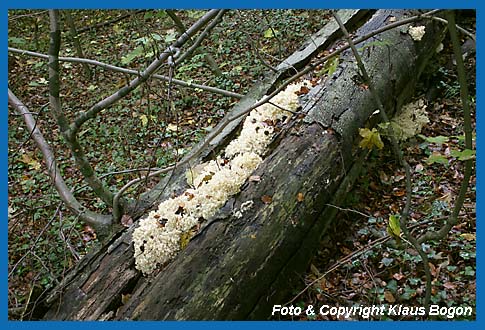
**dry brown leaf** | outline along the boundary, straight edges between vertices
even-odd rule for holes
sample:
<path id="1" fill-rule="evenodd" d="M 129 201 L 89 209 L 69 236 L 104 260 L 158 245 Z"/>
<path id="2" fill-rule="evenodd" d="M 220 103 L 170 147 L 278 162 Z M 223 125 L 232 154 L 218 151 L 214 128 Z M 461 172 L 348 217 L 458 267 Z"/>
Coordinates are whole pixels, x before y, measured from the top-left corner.
<path id="1" fill-rule="evenodd" d="M 128 215 L 124 214 L 121 219 L 121 224 L 126 227 L 130 227 L 133 223 L 133 219 Z"/>
<path id="2" fill-rule="evenodd" d="M 262 202 L 266 204 L 270 204 L 272 201 L 272 197 L 268 195 L 263 195 L 261 198 Z"/>
<path id="3" fill-rule="evenodd" d="M 396 300 L 392 293 L 389 291 L 385 291 L 384 293 L 384 297 L 387 302 L 390 303 L 394 303 Z"/>
<path id="4" fill-rule="evenodd" d="M 300 191 L 297 195 L 297 197 L 296 197 L 298 202 L 303 202 L 304 198 L 303 192 L 302 194 Z"/>
<path id="5" fill-rule="evenodd" d="M 310 90 L 309 89 L 309 88 L 305 86 L 301 86 L 300 90 L 295 93 L 296 94 L 299 96 L 301 95 L 308 94 Z"/>

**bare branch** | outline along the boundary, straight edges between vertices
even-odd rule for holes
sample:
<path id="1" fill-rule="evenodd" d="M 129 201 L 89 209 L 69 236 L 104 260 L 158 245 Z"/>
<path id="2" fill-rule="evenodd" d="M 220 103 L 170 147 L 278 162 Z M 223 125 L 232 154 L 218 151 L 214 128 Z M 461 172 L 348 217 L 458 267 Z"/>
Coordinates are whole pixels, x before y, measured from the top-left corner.
<path id="1" fill-rule="evenodd" d="M 147 10 L 145 9 L 141 10 L 137 10 L 135 11 L 131 10 L 131 11 L 116 18 L 103 22 L 101 22 L 97 24 L 78 29 L 78 33 L 82 33 L 89 30 L 95 29 L 109 25 L 114 24 L 126 18 L 139 13 L 144 12 Z"/>
<path id="2" fill-rule="evenodd" d="M 186 29 L 186 28 L 182 21 L 179 19 L 174 10 L 165 10 L 165 11 L 169 17 L 173 20 L 177 28 L 181 34 L 185 33 Z M 213 57 L 208 53 L 206 53 L 204 57 L 204 58 L 212 72 L 217 76 L 218 76 L 222 75 L 222 71 L 221 71 Z M 206 49 L 202 47 L 198 48 L 200 49 L 195 50 L 196 53 L 202 53 L 206 52 Z"/>
<path id="3" fill-rule="evenodd" d="M 222 17 L 227 11 L 228 10 L 220 10 L 216 17 L 214 19 L 204 30 L 197 38 L 193 44 L 183 55 L 178 58 L 175 64 L 177 66 L 181 64 L 185 59 L 189 58 L 194 51 L 199 47 L 202 42 L 208 35 L 213 28 L 221 21 Z"/>
<path id="4" fill-rule="evenodd" d="M 98 66 L 104 69 L 116 72 L 125 73 L 138 76 L 139 75 L 139 71 L 134 70 L 120 67 L 104 63 L 99 61 L 82 58 L 72 57 L 58 57 L 59 61 L 64 62 L 79 63 L 83 63 Z M 214 87 L 193 83 L 189 83 L 185 81 L 173 78 L 172 81 L 175 84 L 184 87 L 190 88 L 199 89 L 209 92 L 239 99 L 243 98 L 243 95 L 233 92 L 224 90 Z M 42 58 L 48 59 L 48 55 L 30 51 L 9 47 L 8 50 L 9 52 L 18 53 L 22 55 L 27 55 Z M 168 82 L 169 78 L 166 76 L 155 74 L 151 77 Z"/>
<path id="5" fill-rule="evenodd" d="M 98 214 L 85 209 L 77 200 L 67 186 L 56 163 L 55 157 L 48 143 L 45 139 L 34 119 L 26 107 L 15 95 L 9 88 L 8 90 L 8 96 L 9 102 L 14 108 L 24 119 L 26 125 L 33 139 L 42 153 L 45 162 L 47 167 L 48 173 L 61 199 L 74 214 L 79 215 L 82 220 L 96 228 L 110 226 L 112 217 Z"/>
<path id="6" fill-rule="evenodd" d="M 410 168 L 406 160 L 404 159 L 402 151 L 399 146 L 391 125 L 388 125 L 388 133 L 393 149 L 396 160 L 404 167 L 406 176 L 406 199 L 405 206 L 401 213 L 400 226 L 404 237 L 416 250 L 421 257 L 426 278 L 426 289 L 424 301 L 425 312 L 428 316 L 431 296 L 432 281 L 430 268 L 428 262 L 428 257 L 421 247 L 421 245 L 415 237 L 410 232 L 407 226 L 410 211 L 412 196 L 412 190 Z M 390 122 L 383 105 L 373 83 L 366 70 L 359 53 L 347 30 L 335 11 L 333 15 L 344 34 L 355 57 L 360 71 L 365 82 L 368 86 L 371 93 L 380 111 L 381 118 L 383 122 Z"/>
<path id="7" fill-rule="evenodd" d="M 468 90 L 465 69 L 461 53 L 460 46 L 454 21 L 455 21 L 453 12 L 447 12 L 448 21 L 447 22 L 456 62 L 458 77 L 460 85 L 460 93 L 464 116 L 465 149 L 473 150 L 472 140 L 472 131 L 470 109 L 468 101 Z M 429 231 L 417 239 L 420 244 L 430 240 L 440 240 L 446 237 L 450 231 L 457 223 L 459 213 L 464 202 L 470 179 L 472 173 L 473 163 L 473 159 L 465 160 L 465 168 L 464 175 L 460 190 L 454 206 L 453 211 L 445 223 L 438 231 L 432 232 Z"/>
<path id="8" fill-rule="evenodd" d="M 286 88 L 290 84 L 316 68 L 318 65 L 322 64 L 336 56 L 350 47 L 351 45 L 347 44 L 337 49 L 332 53 L 309 65 L 303 70 L 294 75 L 284 82 L 269 95 L 245 110 L 237 114 L 223 118 L 221 122 L 205 137 L 204 142 L 195 149 L 190 155 L 177 163 L 151 173 L 146 176 L 149 177 L 160 175 L 173 170 L 178 166 L 184 166 L 200 155 L 203 150 L 208 146 L 211 141 L 215 138 L 232 122 L 240 118 L 256 108 L 270 101 L 273 97 Z M 426 13 L 398 21 L 376 30 L 353 41 L 356 44 L 360 43 L 376 35 L 394 28 L 420 20 L 424 16 L 435 14 L 439 10 L 434 10 Z M 141 182 L 147 178 L 140 178 L 138 179 L 134 179 L 129 182 L 122 188 L 123 192 L 127 190 L 132 185 Z M 113 208 L 116 205 L 121 197 L 120 191 L 114 196 L 113 203 Z"/>
<path id="9" fill-rule="evenodd" d="M 129 84 L 111 95 L 100 101 L 93 106 L 86 112 L 81 112 L 75 120 L 73 124 L 71 124 L 69 135 L 75 135 L 83 124 L 88 120 L 94 118 L 99 112 L 117 102 L 150 78 L 161 65 L 167 60 L 174 50 L 182 46 L 187 40 L 201 29 L 214 17 L 219 13 L 219 10 L 210 10 L 191 27 L 160 55 L 156 60 L 151 63 L 145 71 L 139 73 L 138 77 L 129 82 Z"/>
<path id="10" fill-rule="evenodd" d="M 49 61 L 49 100 L 52 113 L 60 128 L 62 134 L 65 139 L 78 166 L 86 181 L 96 194 L 108 205 L 112 205 L 113 193 L 98 179 L 94 170 L 87 158 L 82 147 L 79 142 L 76 134 L 69 134 L 69 123 L 62 111 L 60 99 L 60 88 L 59 65 L 58 57 L 61 39 L 61 33 L 59 25 L 59 10 L 49 10 L 50 24 L 51 33 L 50 34 Z"/>
<path id="11" fill-rule="evenodd" d="M 70 30 L 70 36 L 76 51 L 78 57 L 83 58 L 85 57 L 79 40 L 78 33 L 76 28 L 75 23 L 70 12 L 70 10 L 65 10 L 64 13 L 65 18 Z M 83 63 L 83 67 L 85 74 L 87 80 L 90 80 L 92 76 L 92 72 L 87 64 Z"/>
<path id="12" fill-rule="evenodd" d="M 456 24 L 455 25 L 456 29 L 464 34 L 474 41 L 476 41 L 476 35 L 468 31 L 460 26 Z M 445 24 L 449 24 L 449 22 L 447 20 L 440 17 L 432 16 L 430 16 L 429 19 L 435 20 Z"/>

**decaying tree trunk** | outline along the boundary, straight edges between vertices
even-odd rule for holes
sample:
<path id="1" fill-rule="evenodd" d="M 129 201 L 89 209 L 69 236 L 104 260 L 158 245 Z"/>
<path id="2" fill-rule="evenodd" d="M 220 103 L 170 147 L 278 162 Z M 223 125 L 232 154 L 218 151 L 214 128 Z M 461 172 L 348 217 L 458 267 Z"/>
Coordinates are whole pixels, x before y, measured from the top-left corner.
<path id="1" fill-rule="evenodd" d="M 122 319 L 144 320 L 187 319 L 191 320 L 210 319 L 265 319 L 270 316 L 273 304 L 284 304 L 317 247 L 321 236 L 335 215 L 335 209 L 325 205 L 337 203 L 348 190 L 355 175 L 352 170 L 356 155 L 353 145 L 358 128 L 364 126 L 375 109 L 371 93 L 359 82 L 357 67 L 350 51 L 345 51 L 340 58 L 340 63 L 334 75 L 302 98 L 302 110 L 307 116 L 298 116 L 275 139 L 266 158 L 253 175 L 260 176 L 260 182 L 246 182 L 239 194 L 229 200 L 221 210 L 175 259 L 157 274 L 144 278 L 134 267 L 133 248 L 131 242 L 132 227 L 114 237 L 98 251 L 84 258 L 75 270 L 66 277 L 61 286 L 52 292 L 45 305 L 43 319 Z M 412 96 L 419 74 L 441 40 L 442 28 L 430 20 L 419 23 L 426 26 L 426 33 L 422 41 L 414 42 L 402 27 L 382 33 L 361 44 L 363 59 L 384 104 L 391 114 Z M 355 33 L 359 37 L 386 25 L 391 21 L 409 16 L 409 11 L 379 11 Z M 271 89 L 286 72 L 282 70 L 254 88 L 232 111 L 243 111 Z M 337 28 L 333 31 L 327 26 L 327 40 L 314 49 L 307 42 L 306 51 L 300 50 L 301 55 L 286 63 L 288 68 L 303 66 L 318 51 L 327 47 L 335 39 Z M 181 193 L 185 188 L 184 167 L 162 181 L 160 197 L 165 198 L 174 192 Z M 240 122 L 236 121 L 226 129 L 201 157 L 212 154 L 212 150 L 220 150 L 235 133 Z M 254 205 L 240 218 L 233 216 L 242 204 L 251 199 Z M 345 14 L 347 23 L 356 17 L 356 10 Z"/>

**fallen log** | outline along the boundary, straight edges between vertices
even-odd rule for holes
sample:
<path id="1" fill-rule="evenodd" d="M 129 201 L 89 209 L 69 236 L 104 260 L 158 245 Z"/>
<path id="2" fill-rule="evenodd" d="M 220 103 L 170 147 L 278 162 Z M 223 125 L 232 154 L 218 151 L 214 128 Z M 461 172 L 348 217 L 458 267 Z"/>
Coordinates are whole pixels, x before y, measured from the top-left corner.
<path id="1" fill-rule="evenodd" d="M 357 157 L 353 145 L 357 129 L 364 126 L 375 109 L 370 92 L 358 82 L 358 72 L 352 54 L 348 51 L 342 54 L 336 71 L 331 78 L 316 86 L 301 100 L 303 116 L 296 117 L 275 138 L 264 161 L 252 175 L 260 180 L 246 182 L 239 193 L 228 200 L 224 206 L 189 243 L 174 260 L 156 274 L 145 278 L 134 267 L 133 249 L 131 238 L 134 226 L 117 234 L 99 250 L 85 257 L 79 264 L 50 295 L 40 312 L 44 319 L 94 320 L 105 319 L 137 320 L 266 319 L 270 316 L 273 304 L 283 304 L 317 248 L 319 240 L 337 212 L 326 204 L 336 204 L 349 189 L 356 174 L 353 165 Z M 421 72 L 442 38 L 442 30 L 434 21 L 425 21 L 426 33 L 421 41 L 415 41 L 401 28 L 387 31 L 361 44 L 363 59 L 384 104 L 391 114 L 413 95 L 414 88 Z M 185 168 L 181 167 L 172 175 L 163 180 L 158 191 L 154 191 L 146 200 L 153 201 L 156 195 L 168 198 L 173 192 L 180 193 L 186 189 Z M 281 71 L 271 75 L 263 82 L 255 87 L 232 111 L 242 111 L 268 92 L 288 72 Z M 395 16 L 398 20 L 412 14 L 408 11 L 393 11 L 383 10 L 378 12 L 354 34 L 361 36 L 388 24 Z M 241 121 L 234 121 L 207 149 L 201 156 L 201 160 L 222 148 L 235 134 Z M 246 210 L 241 218 L 236 215 L 242 204 L 252 200 L 252 207 Z M 299 66 L 310 61 L 309 57 L 291 60 Z M 321 41 L 319 49 L 330 46 L 326 41 Z M 328 37 L 335 38 L 337 30 Z"/>

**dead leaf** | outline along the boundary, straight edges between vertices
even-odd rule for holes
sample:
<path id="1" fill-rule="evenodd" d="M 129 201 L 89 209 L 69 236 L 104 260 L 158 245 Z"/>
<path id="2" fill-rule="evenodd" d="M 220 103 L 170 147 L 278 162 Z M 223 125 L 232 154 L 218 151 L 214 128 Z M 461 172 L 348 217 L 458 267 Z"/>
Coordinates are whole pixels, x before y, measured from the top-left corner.
<path id="1" fill-rule="evenodd" d="M 430 272 L 433 277 L 436 277 L 437 275 L 436 269 L 435 265 L 430 262 L 428 263 L 430 270 Z"/>
<path id="2" fill-rule="evenodd" d="M 168 124 L 167 127 L 168 130 L 173 131 L 177 131 L 178 129 L 177 125 L 173 124 Z"/>
<path id="3" fill-rule="evenodd" d="M 268 204 L 272 203 L 272 197 L 268 195 L 263 195 L 261 198 L 262 202 L 266 204 Z"/>
<path id="4" fill-rule="evenodd" d="M 456 285 L 450 282 L 447 282 L 443 284 L 443 287 L 447 289 L 452 290 L 456 288 Z"/>
<path id="5" fill-rule="evenodd" d="M 389 291 L 385 291 L 384 293 L 384 297 L 387 302 L 390 303 L 394 303 L 396 300 L 392 293 Z"/>
<path id="6" fill-rule="evenodd" d="M 464 233 L 459 236 L 463 237 L 465 240 L 470 241 L 475 241 L 476 239 L 476 234 L 468 233 Z"/>
<path id="7" fill-rule="evenodd" d="M 404 279 L 404 275 L 401 273 L 395 273 L 394 275 L 393 273 L 393 278 L 397 280 L 398 281 L 400 281 L 403 277 Z"/>
<path id="8" fill-rule="evenodd" d="M 92 226 L 87 225 L 85 226 L 84 226 L 82 234 L 82 239 L 84 242 L 88 242 L 96 239 L 97 237 L 95 230 L 91 227 Z"/>
<path id="9" fill-rule="evenodd" d="M 250 176 L 249 179 L 250 182 L 259 182 L 261 181 L 261 177 L 260 176 L 256 176 L 256 175 L 254 176 Z"/>
<path id="10" fill-rule="evenodd" d="M 310 90 L 308 87 L 304 86 L 302 86 L 299 91 L 296 92 L 296 93 L 298 96 L 306 94 L 308 94 Z"/>
<path id="11" fill-rule="evenodd" d="M 133 223 L 133 219 L 128 215 L 124 214 L 121 219 L 121 224 L 126 227 L 130 227 Z"/>
<path id="12" fill-rule="evenodd" d="M 121 301 L 124 306 L 127 303 L 131 296 L 131 294 L 122 294 L 121 297 Z"/>
<path id="13" fill-rule="evenodd" d="M 304 198 L 303 192 L 302 194 L 300 191 L 297 195 L 297 197 L 296 197 L 298 202 L 303 202 Z"/>
<path id="14" fill-rule="evenodd" d="M 422 164 L 417 164 L 415 168 L 416 173 L 417 172 L 419 172 L 423 171 L 424 167 Z"/>
<path id="15" fill-rule="evenodd" d="M 193 199 L 195 196 L 195 195 L 187 191 L 183 194 L 186 195 L 189 201 Z"/>
<path id="16" fill-rule="evenodd" d="M 403 188 L 403 190 L 397 190 L 393 192 L 393 195 L 399 197 L 406 195 L 406 192 Z"/>

